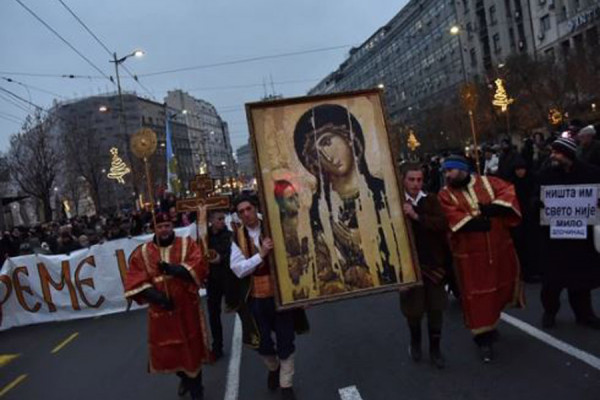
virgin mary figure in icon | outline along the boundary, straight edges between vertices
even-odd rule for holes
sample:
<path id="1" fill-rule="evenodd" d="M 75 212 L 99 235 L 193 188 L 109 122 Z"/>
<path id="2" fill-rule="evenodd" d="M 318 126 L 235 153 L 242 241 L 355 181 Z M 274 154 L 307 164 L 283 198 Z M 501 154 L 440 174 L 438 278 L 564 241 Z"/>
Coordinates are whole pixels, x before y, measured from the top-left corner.
<path id="1" fill-rule="evenodd" d="M 396 233 L 391 223 L 384 181 L 372 175 L 365 157 L 365 138 L 359 122 L 346 107 L 333 104 L 323 104 L 312 108 L 303 114 L 296 124 L 294 134 L 294 147 L 300 162 L 316 180 L 316 189 L 313 195 L 309 214 L 316 257 L 317 283 L 322 295 L 369 288 L 398 282 L 397 273 L 400 268 Z"/>

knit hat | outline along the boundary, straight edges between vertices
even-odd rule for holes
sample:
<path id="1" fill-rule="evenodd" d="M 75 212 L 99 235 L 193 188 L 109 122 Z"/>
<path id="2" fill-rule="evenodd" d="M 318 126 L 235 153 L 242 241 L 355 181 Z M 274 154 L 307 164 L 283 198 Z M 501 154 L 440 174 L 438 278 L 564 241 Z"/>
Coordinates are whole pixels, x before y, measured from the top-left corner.
<path id="1" fill-rule="evenodd" d="M 445 159 L 442 165 L 442 169 L 447 170 L 456 169 L 461 170 L 466 172 L 470 172 L 470 168 L 469 163 L 464 157 L 457 155 L 451 155 Z"/>
<path id="2" fill-rule="evenodd" d="M 572 160 L 576 159 L 577 144 L 573 139 L 569 138 L 564 138 L 560 137 L 551 144 L 552 149 L 564 155 Z"/>
<path id="3" fill-rule="evenodd" d="M 596 134 L 596 130 L 594 126 L 593 125 L 589 125 L 583 128 L 578 132 L 578 136 L 587 134 L 595 136 Z"/>
<path id="4" fill-rule="evenodd" d="M 166 222 L 172 222 L 168 214 L 164 212 L 161 212 L 157 213 L 155 218 L 156 222 L 156 224 L 158 224 Z"/>

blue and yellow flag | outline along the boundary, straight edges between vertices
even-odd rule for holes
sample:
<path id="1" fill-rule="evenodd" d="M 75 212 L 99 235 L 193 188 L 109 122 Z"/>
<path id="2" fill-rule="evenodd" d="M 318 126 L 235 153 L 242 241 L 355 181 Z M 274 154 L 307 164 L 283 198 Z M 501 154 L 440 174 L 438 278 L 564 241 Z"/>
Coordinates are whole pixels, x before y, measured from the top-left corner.
<path id="1" fill-rule="evenodd" d="M 173 151 L 172 141 L 171 124 L 171 119 L 167 115 L 166 122 L 166 155 L 167 177 L 167 188 L 168 192 L 175 193 L 180 193 L 180 181 L 178 177 L 177 170 L 178 170 L 177 161 L 175 155 Z"/>

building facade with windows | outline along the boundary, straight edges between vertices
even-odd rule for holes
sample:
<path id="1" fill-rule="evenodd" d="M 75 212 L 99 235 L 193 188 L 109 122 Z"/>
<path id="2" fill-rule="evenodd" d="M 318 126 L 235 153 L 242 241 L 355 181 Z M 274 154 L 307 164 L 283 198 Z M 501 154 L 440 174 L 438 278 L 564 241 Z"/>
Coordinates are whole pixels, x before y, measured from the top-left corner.
<path id="1" fill-rule="evenodd" d="M 133 92 L 122 93 L 123 109 L 118 94 L 111 93 L 67 101 L 56 104 L 49 112 L 57 117 L 58 135 L 75 135 L 80 142 L 80 151 L 85 152 L 89 159 L 89 168 L 97 166 L 99 192 L 102 207 L 114 209 L 131 206 L 141 195 L 145 202 L 148 198 L 143 162 L 134 157 L 130 147 L 131 136 L 142 128 L 152 129 L 157 135 L 157 149 L 149 160 L 151 179 L 155 190 L 166 185 L 165 139 L 165 108 L 164 104 L 139 97 Z M 124 185 L 108 178 L 111 166 L 112 156 L 110 151 L 113 147 L 117 148 L 119 156 L 132 171 L 124 177 Z M 75 161 L 67 159 L 65 167 L 66 171 L 76 171 L 76 167 L 68 164 Z M 58 186 L 65 186 L 64 181 Z"/>
<path id="2" fill-rule="evenodd" d="M 220 116 L 213 105 L 206 101 L 196 98 L 181 90 L 168 91 L 165 102 L 170 114 L 178 113 L 175 117 L 178 121 L 187 126 L 189 140 L 192 150 L 192 159 L 189 165 L 196 173 L 204 172 L 208 173 L 215 179 L 229 178 L 235 176 L 236 167 L 231 146 L 228 124 Z"/>
<path id="3" fill-rule="evenodd" d="M 537 51 L 530 8 L 530 0 L 457 0 L 456 3 L 458 24 L 461 28 L 461 40 L 466 58 L 466 66 L 470 75 L 481 78 L 492 75 L 497 67 L 505 62 L 508 56 L 521 53 L 534 55 Z"/>
<path id="4" fill-rule="evenodd" d="M 245 182 L 251 181 L 255 176 L 255 170 L 253 152 L 250 144 L 246 144 L 241 146 L 236 150 L 236 154 L 238 170 L 239 177 Z"/>
<path id="5" fill-rule="evenodd" d="M 460 84 L 465 80 L 464 61 L 459 49 L 459 38 L 450 34 L 450 29 L 457 21 L 455 1 L 451 0 L 412 0 L 384 26 L 379 29 L 361 45 L 351 49 L 348 58 L 333 72 L 328 75 L 311 90 L 308 94 L 321 94 L 371 88 L 383 85 L 388 112 L 392 124 L 409 123 L 416 115 L 425 111 L 434 104 L 456 93 Z"/>
<path id="6" fill-rule="evenodd" d="M 597 52 L 599 44 L 600 10 L 600 2 L 593 0 L 531 0 L 531 7 L 535 38 L 539 54 L 555 58 L 565 57 L 574 50 L 579 52 L 589 49 Z"/>

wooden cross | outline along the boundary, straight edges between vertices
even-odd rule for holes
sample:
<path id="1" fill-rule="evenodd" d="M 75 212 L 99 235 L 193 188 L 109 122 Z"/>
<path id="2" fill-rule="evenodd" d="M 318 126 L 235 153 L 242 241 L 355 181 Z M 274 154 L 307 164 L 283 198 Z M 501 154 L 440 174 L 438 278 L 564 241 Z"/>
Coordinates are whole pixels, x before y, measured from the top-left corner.
<path id="1" fill-rule="evenodd" d="M 212 180 L 208 175 L 204 174 L 205 175 L 196 175 L 194 179 L 189 184 L 191 192 L 195 193 L 196 197 L 176 201 L 176 208 L 177 212 L 197 212 L 199 206 L 206 206 L 208 210 L 227 209 L 230 207 L 229 197 L 225 196 L 210 196 L 214 189 Z"/>
<path id="2" fill-rule="evenodd" d="M 177 212 L 195 212 L 197 216 L 196 221 L 198 229 L 198 242 L 203 244 L 204 253 L 208 260 L 216 259 L 217 255 L 214 250 L 208 249 L 207 236 L 207 227 L 206 212 L 212 210 L 226 210 L 230 208 L 230 201 L 228 196 L 211 196 L 214 189 L 213 182 L 209 175 L 203 174 L 201 175 L 196 175 L 194 179 L 189 183 L 190 191 L 195 193 L 195 197 L 176 201 L 176 208 Z"/>

